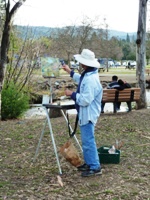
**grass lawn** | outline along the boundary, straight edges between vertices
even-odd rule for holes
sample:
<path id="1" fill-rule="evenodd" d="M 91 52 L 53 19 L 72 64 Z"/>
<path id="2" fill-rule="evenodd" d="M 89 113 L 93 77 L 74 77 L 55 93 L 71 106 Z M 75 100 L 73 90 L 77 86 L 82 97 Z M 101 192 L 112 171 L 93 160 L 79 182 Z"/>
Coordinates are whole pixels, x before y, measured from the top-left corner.
<path id="1" fill-rule="evenodd" d="M 149 168 L 150 164 L 150 141 L 149 143 L 150 135 L 150 125 L 149 121 L 150 113 L 148 109 L 144 109 L 142 110 L 134 110 L 129 113 L 105 114 L 101 115 L 96 126 L 95 134 L 97 145 L 97 147 L 115 144 L 116 140 L 124 142 L 120 155 L 120 164 L 102 164 L 102 175 L 88 178 L 82 178 L 76 168 L 72 166 L 63 159 L 59 153 L 59 155 L 61 166 L 63 172 L 62 177 L 63 187 L 60 186 L 57 180 L 57 176 L 59 173 L 51 139 L 49 136 L 48 127 L 46 127 L 46 131 L 41 145 L 39 154 L 35 163 L 32 162 L 45 119 L 36 117 L 26 119 L 24 118 L 17 120 L 0 121 L 0 173 L 0 200 L 25 200 L 29 199 L 34 200 L 56 200 L 54 199 L 67 200 L 81 199 L 86 200 L 130 200 L 128 199 L 137 200 L 149 200 L 150 194 L 150 172 Z M 52 123 L 57 149 L 69 139 L 68 133 L 68 129 L 63 117 L 56 118 L 52 118 Z M 80 134 L 78 128 L 76 135 L 80 142 Z M 72 125 L 74 121 L 74 117 L 73 116 L 70 121 Z"/>
<path id="2" fill-rule="evenodd" d="M 101 164 L 103 174 L 100 176 L 86 178 L 82 178 L 78 170 L 63 159 L 59 152 L 59 147 L 69 139 L 68 132 L 68 128 L 63 117 L 52 118 L 51 121 L 61 166 L 63 173 L 61 177 L 63 184 L 63 188 L 58 182 L 57 177 L 59 173 L 51 139 L 49 133 L 48 127 L 46 127 L 46 131 L 41 144 L 39 154 L 35 163 L 33 161 L 36 149 L 43 126 L 45 122 L 45 118 L 39 118 L 37 115 L 30 118 L 25 118 L 25 117 L 15 120 L 0 121 L 0 200 L 85 200 L 150 200 L 150 172 L 149 168 L 150 164 L 150 125 L 149 121 L 150 117 L 150 109 L 142 109 L 140 110 L 132 110 L 132 112 L 116 113 L 117 114 L 108 113 L 102 114 L 99 118 L 95 130 L 95 135 L 97 146 L 98 148 L 102 146 L 115 144 L 116 140 L 124 143 L 121 149 L 119 164 Z M 100 78 L 104 80 L 110 80 L 112 75 L 116 74 L 123 79 L 131 80 L 135 80 L 135 70 L 126 70 L 120 67 L 121 68 L 112 68 L 107 72 L 100 73 Z M 80 143 L 80 132 L 78 127 L 76 135 Z M 72 116 L 69 123 L 74 124 L 74 116 Z M 67 73 L 61 70 L 61 75 L 66 75 Z M 70 76 L 60 76 L 66 79 Z M 35 75 L 41 76 L 40 71 Z M 81 157 L 82 159 L 82 154 L 78 148 Z"/>

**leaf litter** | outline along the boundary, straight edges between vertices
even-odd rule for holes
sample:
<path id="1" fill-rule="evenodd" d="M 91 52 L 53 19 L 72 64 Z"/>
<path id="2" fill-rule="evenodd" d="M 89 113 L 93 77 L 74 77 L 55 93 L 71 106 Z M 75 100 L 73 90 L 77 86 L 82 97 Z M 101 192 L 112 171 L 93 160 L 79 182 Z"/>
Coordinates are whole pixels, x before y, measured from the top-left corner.
<path id="1" fill-rule="evenodd" d="M 63 200 L 78 199 L 96 199 L 100 200 L 121 199 L 131 199 L 135 200 L 140 199 L 148 199 L 150 195 L 149 187 L 150 183 L 150 174 L 149 170 L 150 162 L 149 134 L 150 126 L 149 120 L 150 114 L 149 109 L 143 109 L 141 110 L 134 110 L 129 113 L 105 114 L 101 115 L 96 126 L 95 137 L 96 137 L 97 147 L 116 144 L 116 140 L 124 143 L 121 149 L 120 160 L 120 164 L 102 164 L 103 176 L 98 176 L 86 178 L 82 178 L 79 172 L 59 155 L 61 166 L 63 173 L 61 176 L 59 173 L 51 139 L 47 127 L 40 147 L 39 154 L 35 162 L 33 164 L 33 160 L 45 119 L 33 119 L 35 118 L 15 120 L 0 121 L 1 130 L 0 131 L 0 183 L 0 199 L 15 200 L 22 200 L 27 199 L 40 200 L 44 199 L 48 200 L 59 199 Z M 62 116 L 58 118 L 52 118 L 52 123 L 57 149 L 69 139 L 68 128 Z M 80 142 L 79 127 L 76 135 Z M 17 123 L 20 121 L 24 123 Z"/>

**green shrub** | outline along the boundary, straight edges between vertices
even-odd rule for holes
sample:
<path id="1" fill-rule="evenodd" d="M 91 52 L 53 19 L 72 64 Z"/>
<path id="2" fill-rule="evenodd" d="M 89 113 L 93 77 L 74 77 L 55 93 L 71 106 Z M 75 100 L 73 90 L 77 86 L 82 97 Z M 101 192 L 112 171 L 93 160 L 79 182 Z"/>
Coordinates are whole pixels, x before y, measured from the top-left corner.
<path id="1" fill-rule="evenodd" d="M 29 108 L 29 98 L 27 94 L 23 92 L 18 90 L 16 85 L 13 84 L 15 83 L 11 83 L 7 88 L 4 87 L 2 91 L 2 96 L 1 113 L 1 118 L 2 120 L 11 119 L 15 119 L 23 115 L 25 111 Z"/>

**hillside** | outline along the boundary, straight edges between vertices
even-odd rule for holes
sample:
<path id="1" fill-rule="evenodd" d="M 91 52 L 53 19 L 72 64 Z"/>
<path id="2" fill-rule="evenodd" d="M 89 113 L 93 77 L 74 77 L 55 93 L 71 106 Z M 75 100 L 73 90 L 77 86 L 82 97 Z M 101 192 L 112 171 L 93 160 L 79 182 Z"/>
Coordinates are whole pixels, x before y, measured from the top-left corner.
<path id="1" fill-rule="evenodd" d="M 28 33 L 32 34 L 36 38 L 38 38 L 42 36 L 49 36 L 52 32 L 62 28 L 56 28 L 58 27 L 52 28 L 52 27 L 36 26 L 16 26 L 15 24 L 15 28 L 17 28 L 17 30 L 21 33 L 22 37 L 24 37 L 28 29 Z M 136 33 L 134 32 L 130 32 L 132 33 L 125 32 L 114 30 L 109 30 L 109 35 L 110 39 L 112 37 L 116 37 L 122 39 L 126 39 L 127 35 L 128 34 L 132 39 L 133 35 L 135 39 L 136 37 Z"/>
<path id="2" fill-rule="evenodd" d="M 136 38 L 136 32 L 129 32 L 131 33 L 125 32 L 114 30 L 110 30 L 109 33 L 110 37 L 114 36 L 121 39 L 126 39 L 127 35 L 128 34 L 131 39 L 133 37 Z"/>

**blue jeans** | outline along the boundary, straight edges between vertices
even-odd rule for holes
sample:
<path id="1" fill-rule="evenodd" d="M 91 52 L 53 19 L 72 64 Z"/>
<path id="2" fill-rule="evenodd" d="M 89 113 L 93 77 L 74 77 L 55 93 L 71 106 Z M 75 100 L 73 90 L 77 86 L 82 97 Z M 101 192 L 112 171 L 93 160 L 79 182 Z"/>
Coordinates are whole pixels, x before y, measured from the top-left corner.
<path id="1" fill-rule="evenodd" d="M 90 169 L 96 169 L 100 168 L 100 164 L 99 159 L 97 148 L 95 140 L 94 131 L 95 127 L 94 126 L 90 121 L 88 124 L 81 126 L 80 125 L 81 137 L 83 153 L 83 157 L 86 164 L 90 166 Z"/>

